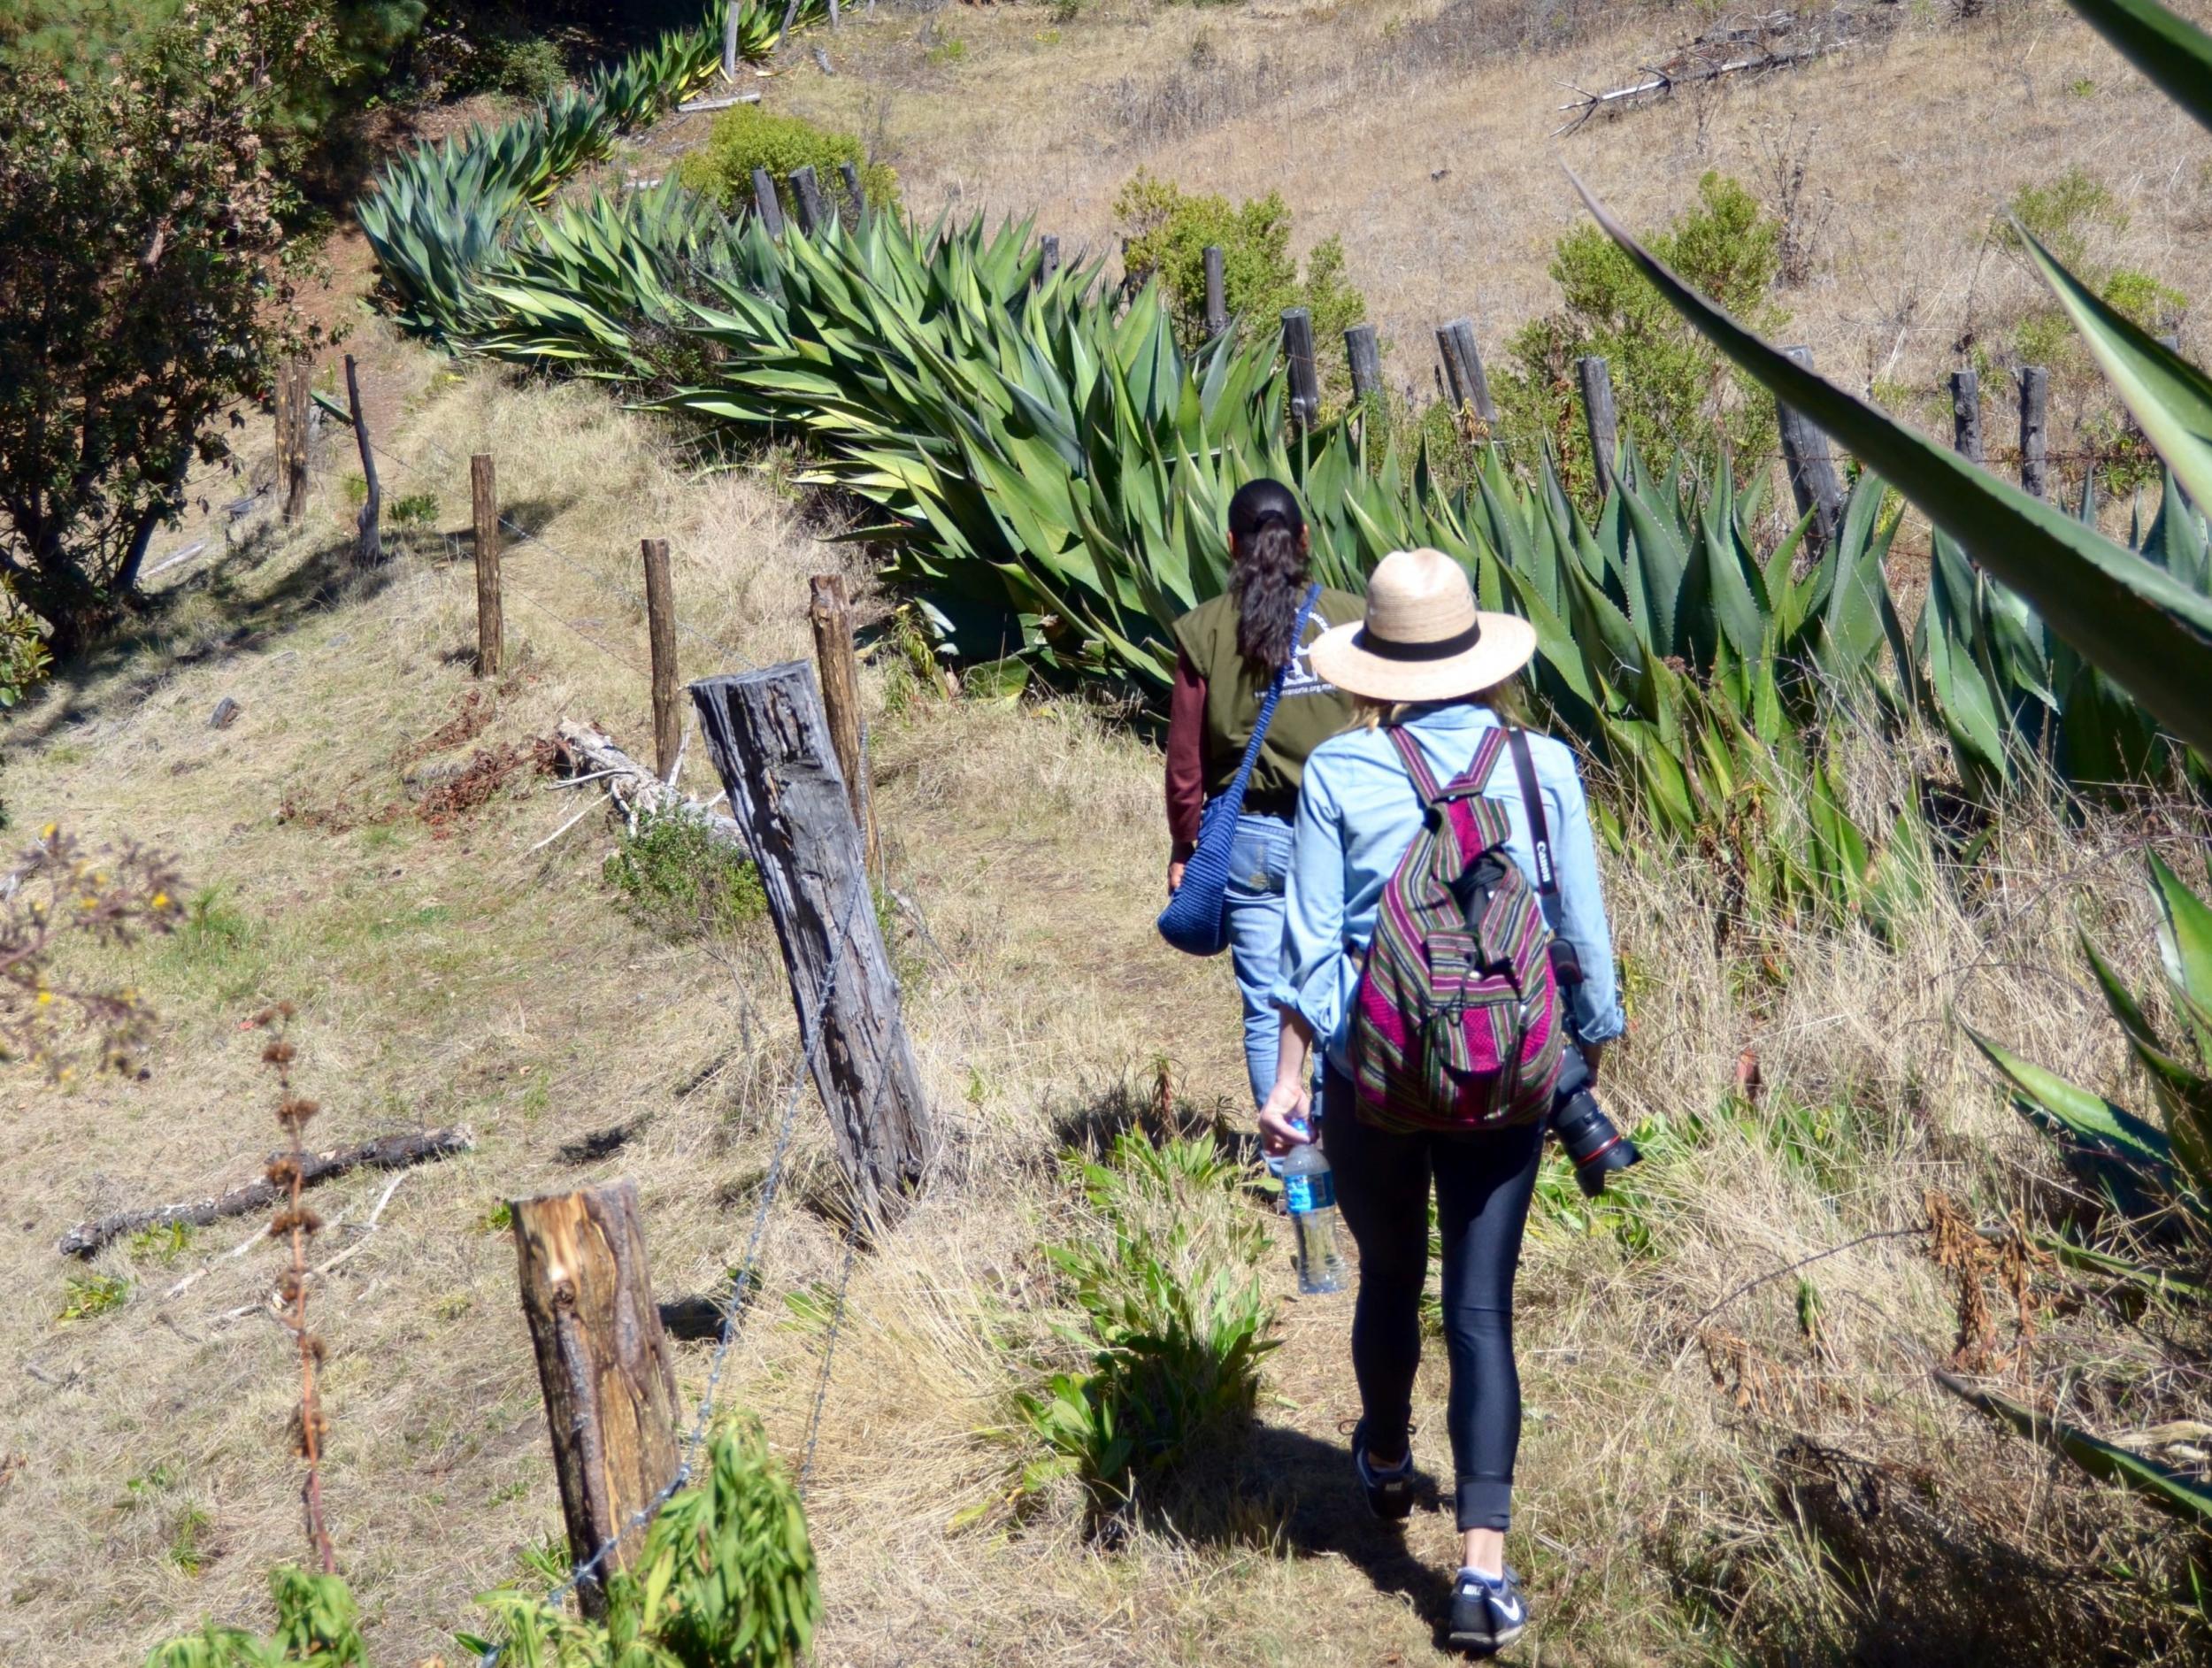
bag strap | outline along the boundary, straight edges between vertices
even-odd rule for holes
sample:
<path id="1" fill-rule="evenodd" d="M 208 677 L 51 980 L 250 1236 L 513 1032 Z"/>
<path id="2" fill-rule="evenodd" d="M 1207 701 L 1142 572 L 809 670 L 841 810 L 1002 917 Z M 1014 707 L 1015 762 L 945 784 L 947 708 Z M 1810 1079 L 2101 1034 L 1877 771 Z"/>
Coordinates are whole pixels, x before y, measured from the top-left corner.
<path id="1" fill-rule="evenodd" d="M 1536 865 L 1535 880 L 1540 896 L 1556 896 L 1558 888 L 1547 818 L 1525 731 L 1517 726 L 1508 726 L 1507 736 L 1513 756 L 1521 796 L 1528 820 Z"/>
<path id="2" fill-rule="evenodd" d="M 1442 791 L 1418 744 L 1400 726 L 1393 725 L 1386 727 L 1386 732 L 1404 764 L 1425 812 L 1440 796 Z"/>
<path id="3" fill-rule="evenodd" d="M 1248 782 L 1255 767 L 1289 673 L 1295 661 L 1310 619 L 1323 588 L 1317 580 L 1310 586 L 1294 623 L 1287 656 L 1276 673 L 1262 705 L 1238 771 L 1223 797 L 1229 801 L 1232 816 L 1240 814 Z"/>

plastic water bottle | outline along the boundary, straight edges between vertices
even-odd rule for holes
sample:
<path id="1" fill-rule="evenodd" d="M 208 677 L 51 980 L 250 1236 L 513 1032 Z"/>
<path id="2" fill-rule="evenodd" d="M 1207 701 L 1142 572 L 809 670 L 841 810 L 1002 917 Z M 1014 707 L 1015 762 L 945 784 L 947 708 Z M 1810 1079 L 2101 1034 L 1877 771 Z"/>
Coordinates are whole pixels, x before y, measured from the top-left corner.
<path id="1" fill-rule="evenodd" d="M 1284 1159 L 1282 1176 L 1285 1199 L 1295 1235 L 1299 1288 L 1302 1295 L 1319 1295 L 1341 1291 L 1346 1285 L 1346 1270 L 1338 1239 L 1339 1218 L 1332 1170 L 1317 1142 L 1296 1145 Z M 1300 1120 L 1293 1125 L 1302 1134 L 1307 1125 Z"/>

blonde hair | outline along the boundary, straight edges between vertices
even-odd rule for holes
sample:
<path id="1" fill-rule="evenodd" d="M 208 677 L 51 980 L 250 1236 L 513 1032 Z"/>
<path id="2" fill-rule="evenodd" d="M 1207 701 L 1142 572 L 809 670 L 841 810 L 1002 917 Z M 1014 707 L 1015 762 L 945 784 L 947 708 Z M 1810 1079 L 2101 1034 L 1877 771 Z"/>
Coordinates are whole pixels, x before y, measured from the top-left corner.
<path id="1" fill-rule="evenodd" d="M 1450 704 L 1465 704 L 1489 707 L 1502 721 L 1517 727 L 1528 727 L 1525 699 L 1518 672 L 1500 682 L 1448 702 L 1402 703 L 1355 695 L 1355 727 L 1371 730 L 1402 723 L 1408 713 L 1420 707 Z"/>

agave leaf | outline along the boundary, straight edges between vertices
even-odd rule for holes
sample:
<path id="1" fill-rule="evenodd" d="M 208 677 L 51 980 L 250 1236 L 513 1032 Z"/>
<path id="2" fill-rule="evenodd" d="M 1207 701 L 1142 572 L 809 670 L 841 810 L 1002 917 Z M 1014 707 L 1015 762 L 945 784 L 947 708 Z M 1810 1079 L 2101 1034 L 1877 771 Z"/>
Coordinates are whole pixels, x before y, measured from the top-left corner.
<path id="1" fill-rule="evenodd" d="M 2005 1078 L 2020 1102 L 2091 1149 L 2116 1160 L 2169 1187 L 2173 1182 L 2173 1148 L 2165 1134 L 2117 1104 L 2077 1087 L 2018 1057 L 1962 1023 L 1967 1036 Z"/>
<path id="2" fill-rule="evenodd" d="M 1867 461 L 1993 572 L 2026 596 L 2056 631 L 2129 689 L 2178 734 L 2202 750 L 2212 750 L 2212 602 L 2071 518 L 1985 473 L 1798 365 L 1734 322 L 1651 256 L 1576 179 L 1575 184 L 1602 227 L 1676 310 L 1747 373 Z M 2106 0 L 2107 4 L 2136 4 L 2140 0 Z"/>
<path id="3" fill-rule="evenodd" d="M 2212 1528 L 2212 1485 L 2157 1465 L 2133 1452 L 2098 1438 L 2070 1424 L 2039 1415 L 1999 1394 L 1970 1384 L 1955 1375 L 1939 1371 L 1935 1378 L 1948 1391 L 2025 1436 L 2068 1459 L 2090 1476 L 2123 1486 L 2168 1513 L 2202 1528 Z"/>
<path id="4" fill-rule="evenodd" d="M 2176 994 L 2186 1006 L 2207 1053 L 2208 1063 L 2212 1063 L 2212 911 L 2154 851 L 2148 859 L 2154 895 L 2160 912 L 2158 935 L 2162 961 Z"/>

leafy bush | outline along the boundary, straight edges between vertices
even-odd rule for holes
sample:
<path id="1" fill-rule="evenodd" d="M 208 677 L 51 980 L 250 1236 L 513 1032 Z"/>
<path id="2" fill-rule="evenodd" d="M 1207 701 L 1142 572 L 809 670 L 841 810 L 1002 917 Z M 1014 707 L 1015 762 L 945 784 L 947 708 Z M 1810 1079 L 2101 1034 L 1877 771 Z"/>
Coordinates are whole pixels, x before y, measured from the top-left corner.
<path id="1" fill-rule="evenodd" d="M 1125 264 L 1132 281 L 1158 282 L 1168 304 L 1179 347 L 1192 352 L 1206 340 L 1204 249 L 1217 245 L 1223 251 L 1225 306 L 1249 341 L 1273 335 L 1282 311 L 1302 305 L 1310 310 L 1317 357 L 1322 361 L 1325 392 L 1338 404 L 1348 396 L 1349 376 L 1340 356 L 1325 350 L 1367 316 L 1364 296 L 1344 278 L 1345 259 L 1341 240 L 1332 234 L 1309 254 L 1302 280 L 1290 250 L 1293 218 L 1279 193 L 1233 205 L 1222 196 L 1193 194 L 1141 170 L 1124 185 L 1112 207 L 1125 238 Z"/>
<path id="2" fill-rule="evenodd" d="M 675 1495 L 655 1517 L 634 1568 L 607 1579 L 603 1620 L 583 1620 L 546 1603 L 541 1595 L 503 1589 L 481 1600 L 503 1628 L 511 1660 L 580 1668 L 781 1668 L 804 1660 L 821 1615 L 817 1567 L 799 1495 L 757 1426 L 746 1423 L 726 1428 L 711 1442 L 704 1480 Z M 458 1642 L 469 1652 L 482 1653 L 491 1641 L 465 1634 Z"/>
<path id="3" fill-rule="evenodd" d="M 740 105 L 718 116 L 705 146 L 682 158 L 677 175 L 686 184 L 709 196 L 726 211 L 734 211 L 753 203 L 752 170 L 763 167 L 777 183 L 786 211 L 796 212 L 789 176 L 800 167 L 812 165 L 825 188 L 841 205 L 843 200 L 839 167 L 849 162 L 860 170 L 864 199 L 872 210 L 895 210 L 900 205 L 896 174 L 887 165 L 868 161 L 864 143 L 855 135 L 820 127 L 798 116 L 768 111 L 759 105 Z"/>
<path id="4" fill-rule="evenodd" d="M 271 1587 L 278 1619 L 274 1633 L 265 1641 L 241 1628 L 208 1622 L 197 1634 L 158 1645 L 147 1657 L 144 1668 L 281 1668 L 285 1664 L 301 1664 L 304 1668 L 366 1668 L 366 1647 L 359 1630 L 357 1606 L 348 1585 L 340 1576 L 312 1574 L 296 1566 L 284 1566 L 272 1573 Z"/>
<path id="5" fill-rule="evenodd" d="M 757 873 L 749 858 L 713 837 L 703 822 L 693 816 L 648 813 L 640 818 L 636 834 L 627 836 L 603 866 L 603 879 L 623 895 L 628 911 L 642 925 L 672 939 L 733 934 L 765 913 L 766 901 Z"/>
<path id="6" fill-rule="evenodd" d="M 51 663 L 45 639 L 46 635 L 38 620 L 27 611 L 13 606 L 12 596 L 0 582 L 0 711 L 15 706 L 43 679 Z"/>
<path id="7" fill-rule="evenodd" d="M 57 1322 L 64 1324 L 94 1318 L 123 1306 L 127 1302 L 133 1283 L 124 1277 L 95 1272 L 67 1277 L 65 1283 L 65 1295 L 62 1308 L 57 1313 Z"/>
<path id="8" fill-rule="evenodd" d="M 13 548 L 0 557 L 16 597 L 48 622 L 55 652 L 68 656 L 111 619 L 131 593 L 154 528 L 180 512 L 184 473 L 195 453 L 212 460 L 223 449 L 206 429 L 221 410 L 265 388 L 274 365 L 304 340 L 288 322 L 288 287 L 272 276 L 286 248 L 278 218 L 290 199 L 263 130 L 273 115 L 259 6 L 242 4 L 224 13 L 188 13 L 128 55 L 115 73 L 76 83 L 51 75 L 0 76 L 0 521 Z"/>
<path id="9" fill-rule="evenodd" d="M 1562 292 L 1563 308 L 1524 327 L 1509 342 L 1507 366 L 1494 380 L 1502 425 L 1514 455 L 1530 459 L 1548 442 L 1559 458 L 1563 483 L 1586 501 L 1596 485 L 1574 369 L 1576 359 L 1594 354 L 1609 360 L 1623 434 L 1654 457 L 1671 456 L 1691 436 L 1714 437 L 1692 447 L 1709 455 L 1717 444 L 1744 456 L 1768 450 L 1773 432 L 1774 402 L 1756 384 L 1731 371 L 1716 350 L 1680 319 L 1601 230 L 1586 222 L 1561 237 L 1548 271 Z M 1655 252 L 1692 283 L 1753 327 L 1770 334 L 1789 319 L 1770 296 L 1779 266 L 1780 227 L 1739 181 L 1710 171 L 1699 181 L 1697 204 L 1652 242 Z"/>
<path id="10" fill-rule="evenodd" d="M 1018 1493 L 1033 1497 L 1064 1479 L 1079 1480 L 1097 1512 L 1125 1505 L 1141 1482 L 1171 1470 L 1202 1444 L 1237 1431 L 1254 1412 L 1272 1316 L 1256 1271 L 1271 1240 L 1267 1226 L 1240 1198 L 1246 1172 L 1204 1137 L 1155 1142 L 1135 1131 L 1119 1136 L 1103 1164 L 1070 1157 L 1064 1163 L 1092 1216 L 1080 1232 L 1047 1248 L 1064 1294 L 1078 1313 L 1055 1328 L 1090 1355 L 1087 1370 L 1056 1373 L 1043 1388 L 1017 1396 L 1017 1425 L 1044 1447 L 1044 1456 L 1023 1469 Z"/>

